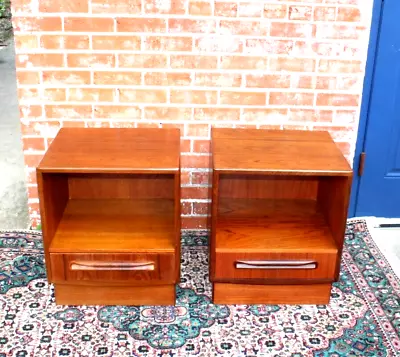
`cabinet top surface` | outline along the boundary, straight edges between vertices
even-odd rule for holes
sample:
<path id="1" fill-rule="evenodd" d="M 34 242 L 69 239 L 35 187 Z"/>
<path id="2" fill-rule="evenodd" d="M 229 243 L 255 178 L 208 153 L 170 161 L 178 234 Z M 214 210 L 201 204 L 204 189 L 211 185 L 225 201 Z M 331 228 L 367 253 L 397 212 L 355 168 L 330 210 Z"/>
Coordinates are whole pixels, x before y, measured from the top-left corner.
<path id="1" fill-rule="evenodd" d="M 295 175 L 349 176 L 353 174 L 347 161 L 330 136 L 328 132 L 308 131 L 282 130 L 243 129 L 213 128 L 212 133 L 213 160 L 214 170 L 224 173 L 233 173 L 238 172 Z"/>
<path id="2" fill-rule="evenodd" d="M 159 172 L 164 173 L 175 172 L 179 170 L 180 146 L 180 133 L 178 129 L 158 129 L 154 128 L 136 129 L 123 128 L 119 129 L 99 128 L 62 128 L 50 146 L 37 169 L 46 172 L 119 173 Z"/>

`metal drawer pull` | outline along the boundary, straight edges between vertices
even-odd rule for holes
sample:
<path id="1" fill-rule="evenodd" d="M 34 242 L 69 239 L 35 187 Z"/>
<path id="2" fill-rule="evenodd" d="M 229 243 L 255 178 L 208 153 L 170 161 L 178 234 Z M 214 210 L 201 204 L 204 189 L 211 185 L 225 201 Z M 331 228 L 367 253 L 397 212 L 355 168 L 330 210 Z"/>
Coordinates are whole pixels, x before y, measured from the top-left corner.
<path id="1" fill-rule="evenodd" d="M 106 270 L 127 271 L 154 271 L 155 267 L 155 264 L 151 262 L 136 263 L 132 262 L 95 262 L 87 261 L 85 262 L 72 262 L 70 266 L 70 270 L 91 270 L 102 271 Z"/>
<path id="2" fill-rule="evenodd" d="M 263 261 L 236 261 L 234 266 L 238 269 L 317 269 L 317 262 L 310 260 L 306 261 L 300 260 L 296 261 L 294 260 L 267 260 Z"/>

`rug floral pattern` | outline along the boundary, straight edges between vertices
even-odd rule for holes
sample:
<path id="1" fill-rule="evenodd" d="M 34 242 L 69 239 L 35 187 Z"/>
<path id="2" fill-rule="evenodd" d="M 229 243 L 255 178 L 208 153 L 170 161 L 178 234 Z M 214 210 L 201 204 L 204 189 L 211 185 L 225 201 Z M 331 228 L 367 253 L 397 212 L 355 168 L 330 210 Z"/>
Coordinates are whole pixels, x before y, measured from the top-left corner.
<path id="1" fill-rule="evenodd" d="M 370 237 L 364 221 L 352 221 L 348 223 L 340 280 L 333 289 L 330 305 L 291 306 L 285 305 L 214 305 L 210 302 L 211 286 L 208 280 L 208 262 L 207 237 L 205 233 L 188 234 L 183 236 L 181 285 L 177 287 L 177 305 L 169 307 L 144 306 L 140 307 L 114 306 L 55 306 L 53 288 L 46 282 L 40 233 L 0 233 L 0 357 L 19 356 L 135 356 L 140 357 L 227 356 L 242 357 L 269 356 L 273 357 L 340 356 L 400 356 L 400 282 Z"/>

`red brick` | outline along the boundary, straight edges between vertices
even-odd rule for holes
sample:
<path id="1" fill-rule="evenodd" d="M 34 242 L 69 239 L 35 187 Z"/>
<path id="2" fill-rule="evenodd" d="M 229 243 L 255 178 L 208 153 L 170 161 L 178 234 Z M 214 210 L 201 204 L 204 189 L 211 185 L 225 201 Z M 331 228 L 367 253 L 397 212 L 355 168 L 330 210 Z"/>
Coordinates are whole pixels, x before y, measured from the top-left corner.
<path id="1" fill-rule="evenodd" d="M 114 90 L 112 89 L 85 88 L 75 88 L 77 89 L 71 88 L 73 89 L 69 89 L 69 101 L 73 101 L 94 102 L 112 102 L 114 99 Z"/>
<path id="2" fill-rule="evenodd" d="M 62 21 L 60 17 L 24 17 L 14 16 L 13 19 L 13 25 L 14 31 L 19 32 L 42 31 L 40 32 L 51 31 L 62 31 Z"/>
<path id="3" fill-rule="evenodd" d="M 229 52 L 227 53 L 242 52 L 243 50 L 243 40 L 240 38 L 229 36 L 224 36 L 216 35 L 212 36 L 208 35 L 207 36 L 203 36 L 195 39 L 194 47 L 195 51 L 206 52 L 206 53 L 211 52 Z"/>
<path id="4" fill-rule="evenodd" d="M 335 7 L 321 6 L 316 6 L 314 10 L 314 21 L 335 21 L 336 17 L 336 9 Z"/>
<path id="5" fill-rule="evenodd" d="M 193 202 L 193 214 L 196 215 L 211 215 L 211 205 L 210 203 L 202 202 Z"/>
<path id="6" fill-rule="evenodd" d="M 40 97 L 38 89 L 34 88 L 19 88 L 17 92 L 18 93 L 18 97 L 20 101 L 30 101 L 34 100 L 39 101 L 41 100 Z"/>
<path id="7" fill-rule="evenodd" d="M 361 63 L 362 65 L 361 61 L 345 60 L 329 60 L 321 59 L 319 63 L 319 67 L 318 70 L 319 72 L 332 73 L 357 73 L 362 72 Z"/>
<path id="8" fill-rule="evenodd" d="M 313 105 L 314 94 L 310 93 L 306 93 L 286 92 L 288 93 L 282 92 L 270 92 L 269 104 L 274 105 Z"/>
<path id="9" fill-rule="evenodd" d="M 17 81 L 18 85 L 36 85 L 40 83 L 40 81 L 39 72 L 23 71 L 17 71 L 16 76 L 17 74 Z"/>
<path id="10" fill-rule="evenodd" d="M 99 85 L 139 85 L 141 82 L 141 74 L 138 72 L 112 72 L 94 71 L 94 84 Z"/>
<path id="11" fill-rule="evenodd" d="M 357 95 L 343 94 L 333 94 L 319 93 L 317 96 L 317 105 L 320 106 L 358 106 L 359 104 L 359 96 Z"/>
<path id="12" fill-rule="evenodd" d="M 324 76 L 320 76 L 316 78 L 316 88 L 319 89 L 335 89 L 337 84 L 337 77 Z"/>
<path id="13" fill-rule="evenodd" d="M 210 129 L 208 124 L 187 124 L 185 131 L 185 136 L 194 137 L 209 137 L 210 133 Z"/>
<path id="14" fill-rule="evenodd" d="M 166 91 L 162 90 L 130 89 L 119 89 L 119 98 L 121 102 L 140 103 L 166 103 Z"/>
<path id="15" fill-rule="evenodd" d="M 144 4 L 144 9 L 145 13 L 168 14 L 185 14 L 186 2 L 185 0 L 143 0 Z"/>
<path id="16" fill-rule="evenodd" d="M 155 72 L 149 72 L 144 74 L 144 81 L 146 85 L 172 86 L 186 86 L 191 84 L 191 73 L 177 73 Z"/>
<path id="17" fill-rule="evenodd" d="M 90 84 L 90 72 L 82 71 L 72 71 L 69 70 L 65 71 L 43 71 L 43 83 L 46 84 Z"/>
<path id="18" fill-rule="evenodd" d="M 327 110 L 302 109 L 290 109 L 289 115 L 288 118 L 290 121 L 309 122 L 332 122 L 333 118 L 333 111 Z"/>
<path id="19" fill-rule="evenodd" d="M 211 176 L 212 176 L 211 172 L 197 171 L 193 171 L 192 174 L 192 183 L 195 185 L 211 185 Z"/>
<path id="20" fill-rule="evenodd" d="M 301 72 L 313 72 L 315 69 L 315 60 L 306 58 L 286 58 L 280 57 L 282 58 L 270 58 L 269 69 L 273 71 L 280 71 Z"/>
<path id="21" fill-rule="evenodd" d="M 170 95 L 170 99 L 171 103 L 202 104 L 217 104 L 217 92 L 215 91 L 188 90 L 172 90 Z"/>
<path id="22" fill-rule="evenodd" d="M 82 121 L 69 121 L 63 120 L 62 123 L 62 127 L 84 127 L 85 125 L 86 124 Z"/>
<path id="23" fill-rule="evenodd" d="M 28 189 L 28 197 L 32 199 L 37 199 L 38 197 L 38 190 L 37 186 L 29 186 Z"/>
<path id="24" fill-rule="evenodd" d="M 144 120 L 178 120 L 185 121 L 191 119 L 191 108 L 163 107 L 144 107 Z"/>
<path id="25" fill-rule="evenodd" d="M 167 62 L 167 56 L 159 54 L 155 55 L 139 54 L 119 54 L 119 66 L 126 68 L 162 68 L 166 66 Z"/>
<path id="26" fill-rule="evenodd" d="M 347 142 L 337 142 L 336 144 L 343 154 L 349 160 L 348 156 L 350 155 L 350 151 L 351 145 Z"/>
<path id="27" fill-rule="evenodd" d="M 91 0 L 92 6 L 92 12 L 97 14 L 98 13 L 129 14 L 139 14 L 141 11 L 141 0 L 118 1 L 112 0 Z"/>
<path id="28" fill-rule="evenodd" d="M 276 19 L 282 19 L 286 17 L 287 11 L 287 5 L 281 4 L 269 4 L 269 3 L 264 5 L 264 16 L 265 18 Z"/>
<path id="29" fill-rule="evenodd" d="M 175 37 L 153 36 L 151 37 L 145 37 L 144 44 L 145 50 L 160 51 L 192 51 L 192 37 Z"/>
<path id="30" fill-rule="evenodd" d="M 209 193 L 209 188 L 207 187 L 182 187 L 181 190 L 181 199 L 208 199 Z"/>
<path id="31" fill-rule="evenodd" d="M 40 47 L 47 49 L 89 49 L 89 36 L 71 36 L 49 35 L 44 35 L 40 37 Z"/>
<path id="32" fill-rule="evenodd" d="M 26 172 L 26 177 L 28 185 L 29 184 L 37 184 L 36 167 L 35 168 L 28 170 L 24 171 Z"/>
<path id="33" fill-rule="evenodd" d="M 338 39 L 342 40 L 351 39 L 359 39 L 363 37 L 365 32 L 365 28 L 361 26 L 347 25 L 339 25 L 327 23 L 318 24 L 316 37 L 320 39 Z"/>
<path id="34" fill-rule="evenodd" d="M 170 62 L 171 60 L 171 67 L 174 68 L 200 69 L 208 69 L 217 68 L 217 60 L 218 60 L 217 56 L 182 55 L 171 55 Z"/>
<path id="35" fill-rule="evenodd" d="M 211 144 L 210 140 L 194 140 L 193 143 L 193 152 L 198 153 L 207 153 L 207 154 L 211 152 Z"/>
<path id="36" fill-rule="evenodd" d="M 47 12 L 54 13 L 58 12 L 81 13 L 88 13 L 88 1 L 75 1 L 55 0 L 39 0 L 39 12 Z"/>
<path id="37" fill-rule="evenodd" d="M 43 114 L 42 107 L 38 105 L 22 104 L 19 105 L 20 114 L 20 118 L 25 119 L 25 118 L 36 119 L 42 118 Z"/>
<path id="38" fill-rule="evenodd" d="M 15 49 L 16 47 L 19 51 L 24 50 L 28 50 L 37 49 L 38 47 L 38 37 L 35 35 L 24 35 L 17 33 L 14 35 Z"/>
<path id="39" fill-rule="evenodd" d="M 109 68 L 115 66 L 115 58 L 113 54 L 68 54 L 67 58 L 67 62 L 69 67 L 98 68 Z"/>
<path id="40" fill-rule="evenodd" d="M 65 101 L 66 99 L 66 89 L 60 88 L 45 88 L 43 94 L 43 99 L 47 101 Z"/>
<path id="41" fill-rule="evenodd" d="M 145 32 L 143 33 L 152 32 L 166 32 L 166 20 L 159 18 L 119 18 L 115 21 L 117 21 L 117 31 L 122 32 Z"/>
<path id="42" fill-rule="evenodd" d="M 261 17 L 263 13 L 263 6 L 262 2 L 240 2 L 239 4 L 238 13 L 238 17 Z"/>
<path id="43" fill-rule="evenodd" d="M 240 120 L 240 109 L 216 108 L 194 108 L 194 120 L 211 121 L 236 121 Z"/>
<path id="44" fill-rule="evenodd" d="M 50 137 L 54 137 L 57 133 L 61 126 L 61 121 L 30 121 L 23 120 L 21 123 L 21 131 L 23 136 L 29 136 Z"/>
<path id="45" fill-rule="evenodd" d="M 265 36 L 268 31 L 268 26 L 266 22 L 255 21 L 239 20 L 220 20 L 220 31 L 225 35 L 242 35 Z"/>
<path id="46" fill-rule="evenodd" d="M 272 122 L 276 123 L 285 122 L 287 119 L 287 109 L 276 109 L 268 108 L 266 109 L 244 109 L 243 118 L 245 122 L 255 122 L 253 121 L 262 122 Z"/>
<path id="47" fill-rule="evenodd" d="M 27 167 L 32 167 L 34 168 L 38 166 L 43 156 L 44 155 L 32 154 L 28 153 L 24 153 L 24 159 L 25 165 L 29 166 Z"/>
<path id="48" fill-rule="evenodd" d="M 216 22 L 213 20 L 181 19 L 168 19 L 169 32 L 174 33 L 180 33 L 184 32 L 193 33 L 212 33 L 216 31 Z"/>
<path id="49" fill-rule="evenodd" d="M 191 140 L 183 139 L 181 139 L 181 153 L 187 153 L 191 152 Z M 184 178 L 182 174 L 181 180 L 181 184 L 185 184 L 190 182 L 190 175 L 187 175 L 186 174 Z M 190 172 L 182 172 L 184 171 L 180 172 L 183 174 L 183 173 L 187 174 Z M 183 178 L 185 182 L 182 182 L 183 181 Z"/>
<path id="50" fill-rule="evenodd" d="M 257 92 L 241 92 L 225 91 L 221 91 L 220 98 L 221 104 L 236 105 L 266 105 L 266 94 Z"/>
<path id="51" fill-rule="evenodd" d="M 345 7 L 338 7 L 337 21 L 357 22 L 361 21 L 361 15 L 360 10 L 359 8 Z"/>
<path id="52" fill-rule="evenodd" d="M 45 150 L 45 142 L 43 138 L 31 138 L 23 137 L 22 141 L 23 143 L 23 150 L 26 151 L 41 151 Z"/>
<path id="53" fill-rule="evenodd" d="M 96 105 L 94 108 L 94 117 L 97 118 L 121 119 L 131 119 L 129 120 L 141 119 L 141 110 L 138 106 L 117 105 L 111 106 L 113 105 Z"/>
<path id="54" fill-rule="evenodd" d="M 181 170 L 181 185 L 186 185 L 190 184 L 191 171 L 185 171 Z M 185 152 L 186 151 L 181 148 L 181 152 Z M 189 139 L 188 141 L 190 142 Z M 182 141 L 181 142 L 182 144 Z"/>
<path id="55" fill-rule="evenodd" d="M 290 88 L 290 75 L 247 75 L 246 78 L 246 87 L 269 88 Z"/>
<path id="56" fill-rule="evenodd" d="M 317 131 L 328 131 L 335 142 L 342 141 L 348 142 L 350 136 L 353 137 L 354 130 L 352 126 L 314 126 L 314 130 Z"/>
<path id="57" fill-rule="evenodd" d="M 229 74 L 217 73 L 196 73 L 195 78 L 195 85 L 199 86 L 222 87 L 241 87 L 242 77 L 240 74 L 233 74 L 227 73 Z"/>
<path id="58" fill-rule="evenodd" d="M 285 40 L 263 39 L 247 39 L 246 42 L 246 46 L 245 53 L 262 55 L 269 54 L 279 55 L 280 54 L 284 54 L 286 55 L 291 54 L 294 47 L 294 41 L 290 40 Z"/>
<path id="59" fill-rule="evenodd" d="M 114 20 L 111 18 L 98 18 L 91 17 L 87 18 L 64 18 L 64 30 L 74 32 L 74 31 L 83 32 L 105 32 L 109 31 L 110 32 L 114 31 Z"/>
<path id="60" fill-rule="evenodd" d="M 337 89 L 342 90 L 361 90 L 363 84 L 363 80 L 362 76 L 346 76 L 344 77 L 338 77 L 337 80 Z"/>
<path id="61" fill-rule="evenodd" d="M 140 50 L 141 46 L 141 38 L 138 36 L 93 36 L 92 42 L 93 46 L 93 49 L 98 50 Z"/>
<path id="62" fill-rule="evenodd" d="M 22 13 L 26 14 L 27 13 L 37 12 L 38 8 L 38 4 L 36 1 L 30 0 L 13 0 L 11 4 L 12 12 L 15 15 Z"/>
<path id="63" fill-rule="evenodd" d="M 64 56 L 61 54 L 16 54 L 16 68 L 22 68 L 43 67 L 64 67 Z"/>
<path id="64" fill-rule="evenodd" d="M 192 203 L 190 202 L 181 202 L 181 214 L 184 215 L 191 215 L 192 213 Z"/>
<path id="65" fill-rule="evenodd" d="M 271 25 L 270 35 L 273 36 L 285 37 L 306 38 L 310 38 L 315 36 L 315 25 L 311 24 L 301 23 L 294 23 L 276 22 L 272 22 Z"/>
<path id="66" fill-rule="evenodd" d="M 181 167 L 184 168 L 210 168 L 211 166 L 211 157 L 207 155 L 181 155 Z"/>
<path id="67" fill-rule="evenodd" d="M 215 2 L 214 5 L 214 12 L 215 16 L 228 17 L 236 17 L 238 12 L 237 5 L 236 3 L 232 2 Z"/>
<path id="68" fill-rule="evenodd" d="M 292 20 L 301 20 L 310 21 L 312 16 L 312 7 L 310 6 L 303 6 L 291 5 L 293 6 L 289 6 L 289 19 Z"/>
<path id="69" fill-rule="evenodd" d="M 183 216 L 181 220 L 181 225 L 182 229 L 186 229 L 190 230 L 199 229 L 203 230 L 206 229 L 210 229 L 209 225 L 210 221 L 208 217 L 206 216 Z"/>
<path id="70" fill-rule="evenodd" d="M 136 123 L 132 121 L 122 121 L 110 120 L 110 127 L 113 128 L 134 128 L 136 127 Z"/>
<path id="71" fill-rule="evenodd" d="M 110 121 L 87 121 L 86 123 L 86 127 L 91 128 L 111 128 Z"/>
<path id="72" fill-rule="evenodd" d="M 346 125 L 347 124 L 354 124 L 358 118 L 358 114 L 356 110 L 338 110 L 335 115 L 334 122 L 340 124 Z"/>
<path id="73" fill-rule="evenodd" d="M 161 123 L 161 126 L 159 127 L 170 129 L 179 129 L 182 134 L 184 131 L 184 124 L 180 123 Z"/>
<path id="74" fill-rule="evenodd" d="M 84 105 L 80 106 L 76 105 L 45 105 L 45 111 L 46 117 L 50 119 L 51 118 L 76 119 L 90 119 L 92 116 L 92 107 L 89 105 Z"/>
<path id="75" fill-rule="evenodd" d="M 208 16 L 212 15 L 212 8 L 210 0 L 189 0 L 189 14 L 191 15 Z"/>
<path id="76" fill-rule="evenodd" d="M 267 61 L 268 61 L 267 57 L 261 57 L 239 56 L 221 56 L 221 68 L 226 69 L 254 70 L 267 70 Z"/>

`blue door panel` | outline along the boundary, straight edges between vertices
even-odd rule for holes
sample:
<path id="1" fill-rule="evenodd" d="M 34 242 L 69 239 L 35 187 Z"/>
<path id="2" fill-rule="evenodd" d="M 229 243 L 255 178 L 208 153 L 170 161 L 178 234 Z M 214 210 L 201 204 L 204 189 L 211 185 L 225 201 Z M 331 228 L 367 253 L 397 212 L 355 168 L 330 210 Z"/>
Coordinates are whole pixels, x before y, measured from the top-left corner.
<path id="1" fill-rule="evenodd" d="M 383 8 L 381 26 L 376 55 L 374 77 L 373 81 L 364 151 L 366 155 L 365 169 L 360 181 L 356 210 L 356 215 L 360 216 L 369 215 L 389 217 L 400 217 L 400 20 L 400 0 L 386 0 Z"/>

